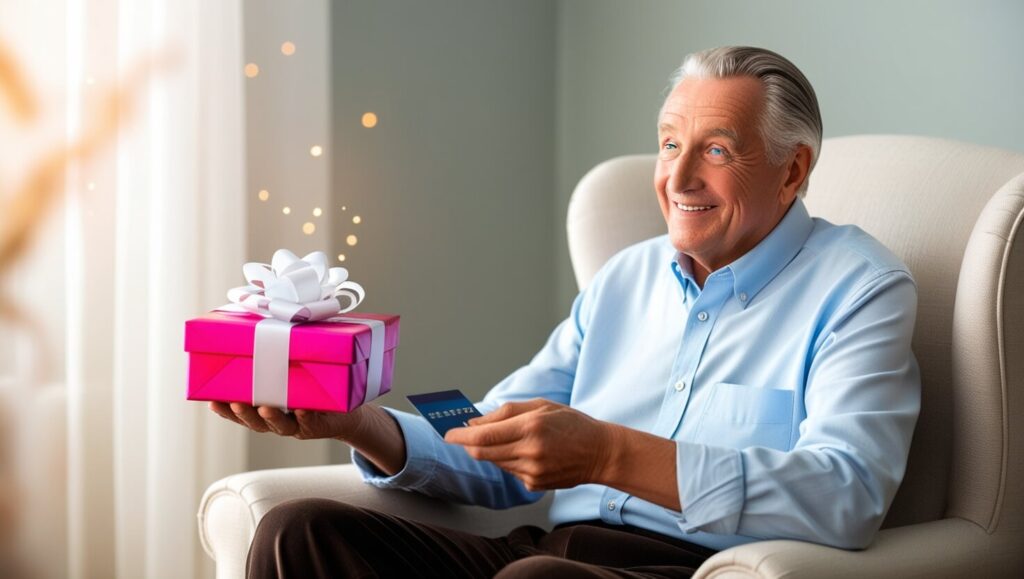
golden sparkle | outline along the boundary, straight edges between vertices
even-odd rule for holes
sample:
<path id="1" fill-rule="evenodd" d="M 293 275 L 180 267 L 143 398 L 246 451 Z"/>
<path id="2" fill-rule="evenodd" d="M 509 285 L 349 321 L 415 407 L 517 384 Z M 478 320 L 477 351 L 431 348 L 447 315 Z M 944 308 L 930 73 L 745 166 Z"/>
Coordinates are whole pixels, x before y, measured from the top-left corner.
<path id="1" fill-rule="evenodd" d="M 282 212 L 283 214 L 288 215 L 291 213 L 291 208 L 287 206 L 285 206 L 284 208 L 283 206 Z"/>
<path id="2" fill-rule="evenodd" d="M 367 112 L 362 115 L 361 121 L 363 126 L 367 128 L 372 128 L 376 126 L 378 121 L 378 118 L 376 114 L 372 112 Z"/>
<path id="3" fill-rule="evenodd" d="M 258 192 L 258 196 L 259 200 L 264 202 L 268 200 L 269 198 L 269 193 L 267 190 L 263 189 Z"/>
<path id="4" fill-rule="evenodd" d="M 283 55 L 290 56 L 295 53 L 295 46 L 291 41 L 287 41 L 281 44 L 281 51 Z"/>
<path id="5" fill-rule="evenodd" d="M 315 207 L 317 208 L 314 208 L 312 213 L 314 217 L 320 217 L 322 214 L 322 209 L 319 207 Z"/>
<path id="6" fill-rule="evenodd" d="M 361 217 L 357 215 L 352 218 L 352 222 L 355 224 L 360 224 L 361 222 Z"/>
<path id="7" fill-rule="evenodd" d="M 355 235 L 351 235 L 351 234 L 346 237 L 346 243 L 350 246 L 354 246 L 358 243 L 358 239 Z"/>
<path id="8" fill-rule="evenodd" d="M 258 66 L 254 63 L 247 63 L 244 68 L 244 73 L 246 77 L 250 78 L 254 78 L 258 75 L 260 71 Z"/>
<path id="9" fill-rule="evenodd" d="M 307 235 L 312 235 L 316 229 L 315 225 L 311 222 L 305 222 L 302 227 L 303 232 Z"/>
<path id="10" fill-rule="evenodd" d="M 319 157 L 322 155 L 323 151 L 322 147 L 319 145 L 315 145 L 310 148 L 310 154 L 314 157 Z"/>
<path id="11" fill-rule="evenodd" d="M 338 254 L 337 258 L 339 262 L 344 262 L 346 258 L 346 257 L 344 254 Z"/>

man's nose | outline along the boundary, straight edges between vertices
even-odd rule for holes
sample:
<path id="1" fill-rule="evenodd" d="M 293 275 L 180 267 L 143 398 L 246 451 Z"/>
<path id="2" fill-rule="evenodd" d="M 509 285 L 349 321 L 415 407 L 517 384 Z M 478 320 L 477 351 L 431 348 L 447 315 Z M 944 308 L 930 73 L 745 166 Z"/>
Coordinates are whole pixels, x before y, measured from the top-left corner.
<path id="1" fill-rule="evenodd" d="M 667 185 L 668 192 L 680 193 L 700 189 L 702 185 L 699 174 L 699 159 L 692 151 L 683 151 L 676 158 L 672 164 Z"/>

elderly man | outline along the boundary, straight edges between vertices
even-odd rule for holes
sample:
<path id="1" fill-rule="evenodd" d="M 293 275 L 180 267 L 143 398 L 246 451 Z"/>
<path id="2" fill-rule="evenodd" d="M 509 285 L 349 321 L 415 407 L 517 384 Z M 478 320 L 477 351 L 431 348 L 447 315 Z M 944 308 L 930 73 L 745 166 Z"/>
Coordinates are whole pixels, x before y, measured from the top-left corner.
<path id="1" fill-rule="evenodd" d="M 687 56 L 659 115 L 655 190 L 669 233 L 623 250 L 603 267 L 535 358 L 494 387 L 478 406 L 484 416 L 439 438 L 423 418 L 368 405 L 348 415 L 333 415 L 213 404 L 215 411 L 252 429 L 301 438 L 334 437 L 353 446 L 353 458 L 369 484 L 415 491 L 455 501 L 504 508 L 537 500 L 545 490 L 556 490 L 550 514 L 553 531 L 523 526 L 500 538 L 479 537 L 325 500 L 296 501 L 276 507 L 259 524 L 249 558 L 250 577 L 375 576 L 511 577 L 685 577 L 717 550 L 760 539 L 793 538 L 847 548 L 866 548 L 879 527 L 902 478 L 920 401 L 918 368 L 909 347 L 916 309 L 916 287 L 904 264 L 862 230 L 810 218 L 801 199 L 821 145 L 821 119 L 812 86 L 792 63 L 769 50 L 724 46 Z"/>

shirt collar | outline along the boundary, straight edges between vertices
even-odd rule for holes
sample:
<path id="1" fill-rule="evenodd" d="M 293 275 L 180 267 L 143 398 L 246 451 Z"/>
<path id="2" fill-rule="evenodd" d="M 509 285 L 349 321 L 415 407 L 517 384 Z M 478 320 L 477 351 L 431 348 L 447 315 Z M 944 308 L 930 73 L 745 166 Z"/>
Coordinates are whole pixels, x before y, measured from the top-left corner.
<path id="1" fill-rule="evenodd" d="M 744 307 L 799 253 L 813 228 L 813 223 L 801 198 L 797 198 L 783 218 L 771 232 L 752 249 L 726 267 L 732 272 L 734 294 Z M 672 261 L 672 270 L 684 289 L 690 284 L 696 285 L 692 272 L 692 259 L 681 253 L 676 253 Z"/>
<path id="2" fill-rule="evenodd" d="M 697 287 L 696 281 L 693 275 L 692 260 L 689 256 L 677 251 L 673 255 L 671 265 L 673 273 L 679 282 L 685 292 L 690 285 Z M 671 247 L 671 240 L 669 244 Z"/>

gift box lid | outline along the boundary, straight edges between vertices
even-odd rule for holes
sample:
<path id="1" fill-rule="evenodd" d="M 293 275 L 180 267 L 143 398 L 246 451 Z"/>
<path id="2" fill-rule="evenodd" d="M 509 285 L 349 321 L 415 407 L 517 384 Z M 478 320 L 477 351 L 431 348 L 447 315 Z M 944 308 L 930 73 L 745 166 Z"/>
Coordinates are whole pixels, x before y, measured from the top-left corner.
<path id="1" fill-rule="evenodd" d="M 289 359 L 300 361 L 345 364 L 357 363 L 370 357 L 371 331 L 367 325 L 339 322 L 310 322 L 296 325 L 292 328 L 289 345 Z M 256 324 L 266 318 L 255 314 L 215 311 L 185 322 L 185 352 L 210 353 L 251 357 L 253 352 Z M 385 350 L 393 349 L 398 346 L 399 326 L 399 315 L 351 313 L 344 317 L 379 320 L 385 322 Z"/>

